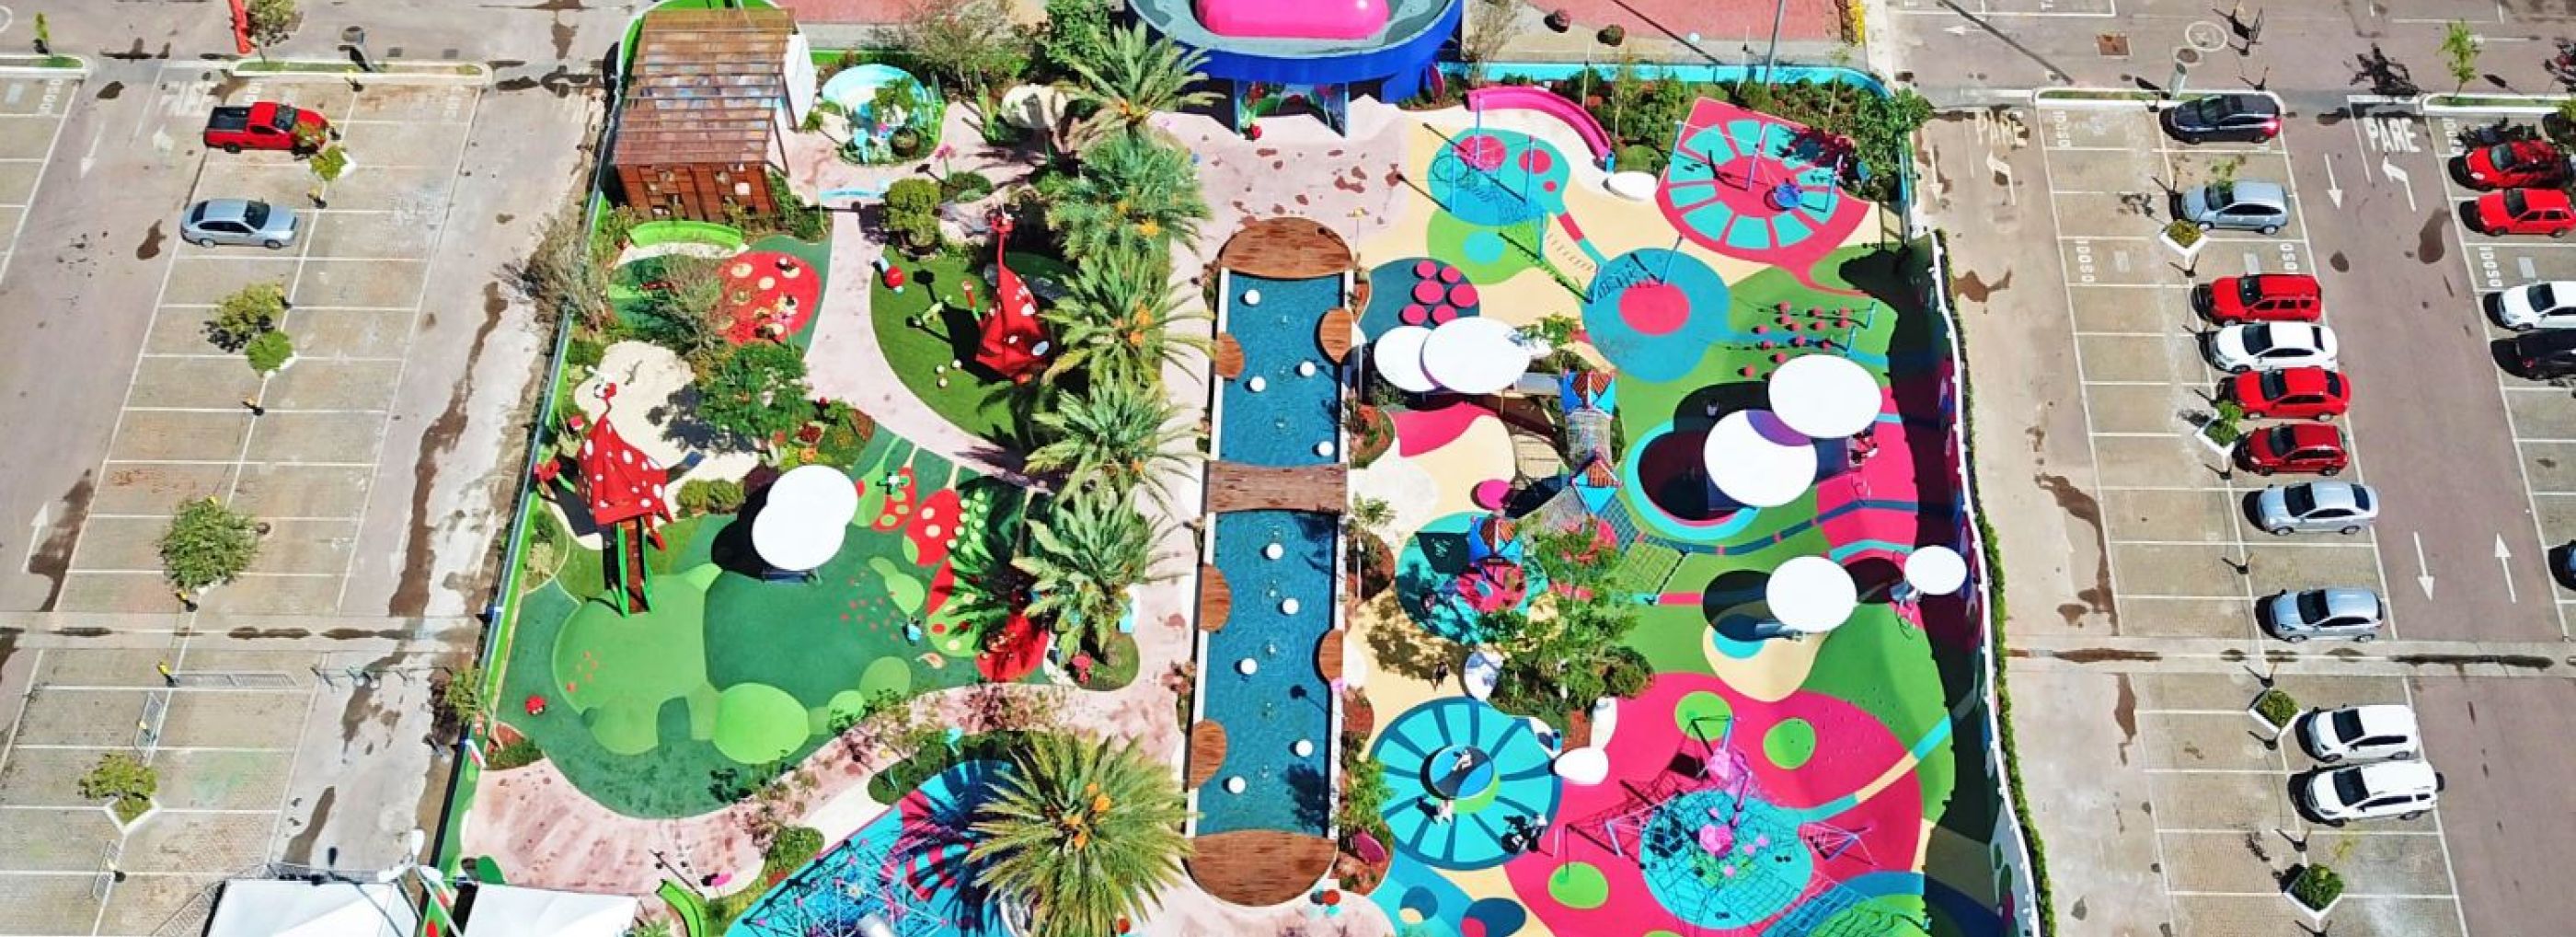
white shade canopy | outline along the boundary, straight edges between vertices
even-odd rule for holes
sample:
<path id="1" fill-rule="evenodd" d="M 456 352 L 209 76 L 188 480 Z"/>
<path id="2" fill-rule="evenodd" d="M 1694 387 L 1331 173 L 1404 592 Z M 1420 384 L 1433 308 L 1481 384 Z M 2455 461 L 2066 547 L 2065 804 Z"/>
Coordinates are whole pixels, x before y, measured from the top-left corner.
<path id="1" fill-rule="evenodd" d="M 1728 414 L 1712 427 L 1705 441 L 1703 455 L 1711 479 L 1721 493 L 1738 504 L 1754 507 L 1775 507 L 1793 501 L 1812 486 L 1817 470 L 1817 459 L 1810 439 L 1790 428 L 1768 410 L 1744 410 Z"/>
<path id="2" fill-rule="evenodd" d="M 819 464 L 808 464 L 784 472 L 770 488 L 768 506 L 775 507 L 784 501 L 797 512 L 816 515 L 816 523 L 847 524 L 855 515 L 859 501 L 856 487 L 847 475 L 835 467 Z"/>
<path id="3" fill-rule="evenodd" d="M 1786 425 L 1800 433 L 1815 438 L 1850 437 L 1870 427 L 1881 411 L 1882 392 L 1874 376 L 1864 367 L 1848 359 L 1828 354 L 1807 354 L 1782 364 L 1768 379 L 1771 408 Z"/>
<path id="4" fill-rule="evenodd" d="M 1465 661 L 1462 673 L 1463 686 L 1469 696 L 1480 701 L 1488 698 L 1498 683 L 1502 661 L 1495 652 L 1480 649 L 1471 653 Z"/>
<path id="5" fill-rule="evenodd" d="M 1433 329 L 1421 352 L 1421 365 L 1433 384 L 1460 394 L 1491 394 L 1512 386 L 1527 369 L 1533 353 L 1510 324 L 1490 317 L 1478 316 L 1454 319 Z"/>
<path id="6" fill-rule="evenodd" d="M 1431 329 L 1418 326 L 1398 326 L 1379 336 L 1372 345 L 1371 355 L 1379 374 L 1395 387 L 1409 393 L 1427 393 L 1439 389 L 1423 369 L 1423 348 L 1432 333 Z"/>
<path id="7" fill-rule="evenodd" d="M 811 571 L 829 561 L 841 548 L 858 505 L 857 491 L 850 478 L 837 468 L 820 464 L 801 466 L 784 473 L 770 487 L 764 505 L 752 521 L 752 543 L 762 560 L 777 569 L 793 572 Z"/>
<path id="8" fill-rule="evenodd" d="M 206 937 L 408 937 L 417 927 L 417 916 L 399 888 L 392 884 L 333 882 L 314 884 L 299 880 L 234 879 L 224 884 Z"/>
<path id="9" fill-rule="evenodd" d="M 1820 556 L 1803 556 L 1790 559 L 1775 570 L 1766 584 L 1766 602 L 1773 615 L 1786 630 L 1811 633 L 1829 631 L 1845 622 L 1857 606 L 1857 588 L 1848 571 L 1831 559 Z"/>
<path id="10" fill-rule="evenodd" d="M 623 937 L 634 922 L 640 906 L 634 897 L 590 894 L 501 885 L 483 885 L 478 887 L 468 924 L 473 937 Z"/>
<path id="11" fill-rule="evenodd" d="M 1571 784 L 1587 786 L 1601 783 L 1606 777 L 1609 766 L 1605 752 L 1600 747 L 1584 747 L 1567 751 L 1556 759 L 1553 765 L 1554 774 Z"/>
<path id="12" fill-rule="evenodd" d="M 1605 696 L 1597 699 L 1590 708 L 1591 740 L 1595 746 L 1608 744 L 1614 736 L 1618 722 L 1618 697 Z"/>
<path id="13" fill-rule="evenodd" d="M 1967 568 L 1962 556 L 1950 547 L 1937 545 L 1919 547 L 1905 559 L 1904 572 L 1907 583 L 1927 594 L 1945 595 L 1956 592 L 1966 584 Z"/>

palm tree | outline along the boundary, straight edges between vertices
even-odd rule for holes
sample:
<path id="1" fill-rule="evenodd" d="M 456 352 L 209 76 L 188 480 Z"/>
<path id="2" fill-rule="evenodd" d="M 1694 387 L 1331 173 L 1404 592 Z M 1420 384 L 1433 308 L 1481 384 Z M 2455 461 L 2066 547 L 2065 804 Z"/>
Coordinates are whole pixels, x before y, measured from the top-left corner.
<path id="1" fill-rule="evenodd" d="M 1195 453 L 1185 445 L 1195 438 L 1190 428 L 1179 424 L 1179 410 L 1153 385 L 1103 379 L 1096 373 L 1086 394 L 1036 416 L 1036 421 L 1054 440 L 1028 454 L 1027 467 L 1036 472 L 1065 472 L 1067 487 L 1095 487 L 1121 497 L 1142 487 L 1157 504 L 1168 503 L 1157 470 L 1187 466 Z"/>
<path id="2" fill-rule="evenodd" d="M 1165 366 L 1184 362 L 1184 351 L 1208 351 L 1210 341 L 1202 335 L 1172 331 L 1176 325 L 1208 321 L 1206 314 L 1183 309 L 1192 298 L 1169 285 L 1169 264 L 1148 256 L 1123 251 L 1087 260 L 1068 287 L 1064 300 L 1045 311 L 1062 350 L 1051 363 L 1046 377 L 1055 380 L 1074 373 L 1089 373 L 1095 382 L 1104 380 L 1159 387 Z"/>
<path id="3" fill-rule="evenodd" d="M 1141 756 L 1130 742 L 1113 749 L 1107 741 L 1088 741 L 1061 734 L 1036 735 L 1016 757 L 990 800 L 978 808 L 971 830 L 979 836 L 968 857 L 977 865 L 976 884 L 1030 908 L 1030 937 L 1094 937 L 1115 932 L 1118 917 L 1139 917 L 1154 895 L 1177 880 L 1191 847 L 1179 830 L 1188 812 L 1171 771 Z"/>
<path id="4" fill-rule="evenodd" d="M 1211 217 L 1188 158 L 1181 150 L 1160 145 L 1139 135 L 1118 135 L 1084 153 L 1080 172 L 1055 188 L 1048 223 L 1063 235 L 1070 258 L 1080 262 L 1124 251 L 1149 258 L 1167 257 L 1174 239 L 1195 239 L 1198 223 Z"/>
<path id="5" fill-rule="evenodd" d="M 1066 64 L 1079 80 L 1068 85 L 1069 113 L 1091 112 L 1071 127 L 1063 142 L 1068 150 L 1084 149 L 1114 134 L 1138 134 L 1157 111 L 1176 111 L 1215 100 L 1213 92 L 1188 89 L 1207 77 L 1199 71 L 1208 59 L 1204 51 L 1184 49 L 1167 39 L 1150 37 L 1143 28 L 1129 25 L 1112 31 L 1097 61 L 1074 61 Z"/>
<path id="6" fill-rule="evenodd" d="M 1170 578 L 1170 573 L 1155 574 L 1154 544 L 1158 532 L 1120 494 L 1093 487 L 1077 487 L 1056 495 L 1041 516 L 1028 522 L 1029 547 L 1012 560 L 1013 565 L 1031 577 L 1036 598 L 1026 609 L 1031 616 L 1051 620 L 1058 635 L 1098 654 L 1123 614 L 1129 587 Z"/>

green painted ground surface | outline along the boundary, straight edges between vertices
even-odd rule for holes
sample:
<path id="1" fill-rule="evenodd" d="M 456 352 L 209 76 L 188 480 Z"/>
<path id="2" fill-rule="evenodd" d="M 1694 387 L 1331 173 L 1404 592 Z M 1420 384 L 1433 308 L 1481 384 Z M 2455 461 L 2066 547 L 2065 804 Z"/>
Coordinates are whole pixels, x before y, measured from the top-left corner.
<path id="1" fill-rule="evenodd" d="M 913 394 L 946 419 L 980 438 L 1005 443 L 1018 439 L 1017 422 L 1011 415 L 1009 385 L 985 376 L 971 365 L 977 332 L 975 316 L 968 312 L 964 283 L 971 279 L 979 308 L 989 309 L 993 294 L 980 273 L 990 258 L 944 253 L 924 261 L 901 260 L 910 280 L 900 293 L 885 288 L 882 278 L 871 278 L 870 306 L 874 327 L 894 374 Z M 1061 262 L 1038 255 L 1014 252 L 1008 256 L 1013 269 L 1027 279 L 1060 282 L 1071 273 Z M 935 297 L 947 304 L 947 313 L 922 321 Z"/>

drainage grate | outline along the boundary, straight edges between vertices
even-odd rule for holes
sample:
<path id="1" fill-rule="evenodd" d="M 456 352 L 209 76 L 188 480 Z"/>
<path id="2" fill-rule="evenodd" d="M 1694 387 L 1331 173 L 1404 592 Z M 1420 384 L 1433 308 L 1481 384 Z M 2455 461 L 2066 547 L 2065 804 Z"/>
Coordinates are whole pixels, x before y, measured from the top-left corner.
<path id="1" fill-rule="evenodd" d="M 2097 48 L 2100 55 L 2111 58 L 2127 58 L 2130 54 L 2130 45 L 2128 37 L 2124 34 L 2112 33 L 2097 34 L 2096 40 Z"/>

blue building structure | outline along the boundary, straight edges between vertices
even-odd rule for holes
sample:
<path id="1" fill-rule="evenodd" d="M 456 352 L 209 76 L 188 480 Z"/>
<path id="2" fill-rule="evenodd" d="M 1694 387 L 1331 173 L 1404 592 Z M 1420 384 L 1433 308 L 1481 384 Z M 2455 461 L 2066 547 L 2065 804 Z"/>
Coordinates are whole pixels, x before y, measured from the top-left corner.
<path id="1" fill-rule="evenodd" d="M 1349 38 L 1300 38 L 1225 34 L 1202 21 L 1202 4 L 1223 4 L 1229 0 L 1131 0 L 1131 11 L 1150 29 L 1182 46 L 1206 53 L 1205 75 L 1229 83 L 1237 130 L 1249 132 L 1254 120 L 1301 101 L 1337 131 L 1345 130 L 1348 100 L 1366 94 L 1390 103 L 1420 96 L 1425 87 L 1444 80 L 1435 69 L 1441 52 L 1458 33 L 1465 0 L 1389 0 L 1384 25 L 1365 36 Z M 1313 3 L 1319 0 L 1253 0 L 1262 3 Z"/>

